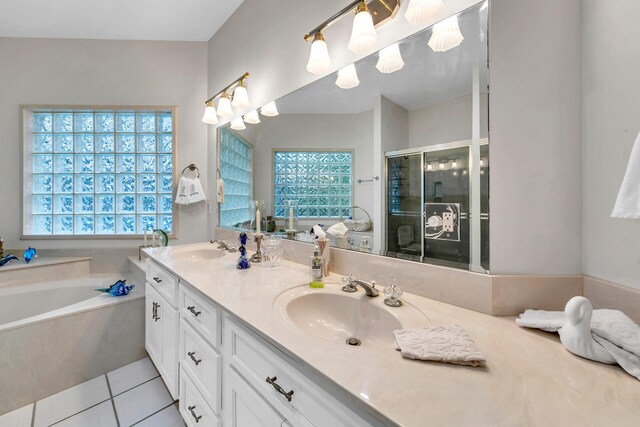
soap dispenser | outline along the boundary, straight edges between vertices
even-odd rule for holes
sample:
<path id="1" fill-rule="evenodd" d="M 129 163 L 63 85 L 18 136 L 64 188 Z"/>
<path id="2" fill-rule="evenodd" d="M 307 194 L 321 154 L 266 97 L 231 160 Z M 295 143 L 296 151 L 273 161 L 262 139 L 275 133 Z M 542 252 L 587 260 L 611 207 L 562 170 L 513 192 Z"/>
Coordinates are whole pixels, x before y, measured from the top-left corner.
<path id="1" fill-rule="evenodd" d="M 323 279 L 323 260 L 320 254 L 320 250 L 317 244 L 314 247 L 313 255 L 310 260 L 311 277 L 310 286 L 312 288 L 324 288 Z"/>

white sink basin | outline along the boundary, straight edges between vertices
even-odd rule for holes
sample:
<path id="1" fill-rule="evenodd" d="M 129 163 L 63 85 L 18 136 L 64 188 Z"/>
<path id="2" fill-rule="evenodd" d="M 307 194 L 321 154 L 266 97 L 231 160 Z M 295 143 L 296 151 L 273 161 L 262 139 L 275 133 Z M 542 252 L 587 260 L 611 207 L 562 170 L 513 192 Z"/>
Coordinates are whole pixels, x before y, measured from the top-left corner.
<path id="1" fill-rule="evenodd" d="M 170 256 L 175 260 L 186 261 L 191 261 L 212 260 L 224 256 L 224 251 L 220 249 L 213 247 L 207 248 L 199 247 L 197 248 L 179 248 L 173 251 Z"/>
<path id="2" fill-rule="evenodd" d="M 367 297 L 361 289 L 354 293 L 346 293 L 341 290 L 342 285 L 325 285 L 325 289 L 313 289 L 305 285 L 284 292 L 274 301 L 274 310 L 277 317 L 301 334 L 316 337 L 345 347 L 348 338 L 357 338 L 363 347 L 378 346 L 394 346 L 393 331 L 397 329 L 430 326 L 427 317 L 415 307 L 405 301 L 403 306 L 395 308 L 384 305 L 382 292 L 378 297 Z"/>

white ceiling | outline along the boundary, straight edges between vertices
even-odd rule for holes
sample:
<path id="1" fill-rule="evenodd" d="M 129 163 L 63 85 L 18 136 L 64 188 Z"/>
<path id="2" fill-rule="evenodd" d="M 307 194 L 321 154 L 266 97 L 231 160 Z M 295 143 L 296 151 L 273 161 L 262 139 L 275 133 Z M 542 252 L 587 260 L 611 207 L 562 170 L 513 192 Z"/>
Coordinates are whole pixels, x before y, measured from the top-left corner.
<path id="1" fill-rule="evenodd" d="M 183 41 L 208 41 L 241 4 L 243 0 L 0 0 L 0 37 L 57 38 L 90 39 Z"/>
<path id="2" fill-rule="evenodd" d="M 488 83 L 486 25 L 486 9 L 482 9 L 482 4 L 468 9 L 459 15 L 459 23 L 464 39 L 461 45 L 446 52 L 435 53 L 426 45 L 432 33 L 430 28 L 415 34 L 400 42 L 400 48 L 405 64 L 401 70 L 390 74 L 382 74 L 375 67 L 379 55 L 375 53 L 357 62 L 356 67 L 360 83 L 356 88 L 344 90 L 334 85 L 338 73 L 333 73 L 302 88 L 284 97 L 277 101 L 279 113 L 300 114 L 354 114 L 373 109 L 373 99 L 378 95 L 382 95 L 410 111 L 436 104 L 472 93 L 472 68 L 475 63 L 480 64 L 480 91 L 486 93 Z"/>

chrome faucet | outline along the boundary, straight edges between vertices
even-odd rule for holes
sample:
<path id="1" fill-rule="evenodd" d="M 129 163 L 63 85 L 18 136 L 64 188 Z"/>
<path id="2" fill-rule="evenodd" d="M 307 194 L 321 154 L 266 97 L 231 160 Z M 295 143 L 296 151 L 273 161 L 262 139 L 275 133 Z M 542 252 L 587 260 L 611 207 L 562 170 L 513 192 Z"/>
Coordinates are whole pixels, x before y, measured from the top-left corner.
<path id="1" fill-rule="evenodd" d="M 372 281 L 369 283 L 362 280 L 356 279 L 352 274 L 348 274 L 342 278 L 342 282 L 346 284 L 342 287 L 342 291 L 351 293 L 357 291 L 357 285 L 360 285 L 364 290 L 366 295 L 370 297 L 376 297 L 379 295 L 379 291 L 375 287 L 376 282 Z"/>
<path id="2" fill-rule="evenodd" d="M 212 240 L 214 239 L 210 240 L 210 243 L 215 244 L 217 243 L 218 245 L 217 249 L 221 249 L 226 250 L 232 253 L 237 251 L 238 250 L 234 247 L 230 246 L 226 241 L 222 240 Z"/>

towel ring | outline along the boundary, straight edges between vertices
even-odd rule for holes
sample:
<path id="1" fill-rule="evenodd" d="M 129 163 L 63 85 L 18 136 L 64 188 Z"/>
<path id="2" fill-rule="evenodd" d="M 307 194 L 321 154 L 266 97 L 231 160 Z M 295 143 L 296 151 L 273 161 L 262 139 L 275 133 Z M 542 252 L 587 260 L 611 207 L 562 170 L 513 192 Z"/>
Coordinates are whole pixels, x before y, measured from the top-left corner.
<path id="1" fill-rule="evenodd" d="M 191 171 L 197 171 L 197 175 L 198 179 L 200 176 L 200 172 L 198 167 L 194 164 L 190 164 L 183 169 L 181 173 L 181 176 L 184 176 L 185 171 L 188 169 Z"/>

